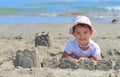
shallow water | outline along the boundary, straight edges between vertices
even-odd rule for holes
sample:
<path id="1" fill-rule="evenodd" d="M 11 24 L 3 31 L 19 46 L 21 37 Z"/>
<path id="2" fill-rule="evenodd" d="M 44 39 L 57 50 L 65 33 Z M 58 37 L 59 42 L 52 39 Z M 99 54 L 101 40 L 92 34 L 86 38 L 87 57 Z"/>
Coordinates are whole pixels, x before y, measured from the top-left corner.
<path id="1" fill-rule="evenodd" d="M 112 19 L 116 18 L 120 18 L 120 1 L 118 0 L 83 0 L 85 1 L 79 0 L 54 0 L 50 1 L 42 0 L 0 0 L 0 23 L 71 23 L 73 18 L 77 15 L 86 15 L 90 17 L 93 21 L 98 22 L 110 22 Z"/>

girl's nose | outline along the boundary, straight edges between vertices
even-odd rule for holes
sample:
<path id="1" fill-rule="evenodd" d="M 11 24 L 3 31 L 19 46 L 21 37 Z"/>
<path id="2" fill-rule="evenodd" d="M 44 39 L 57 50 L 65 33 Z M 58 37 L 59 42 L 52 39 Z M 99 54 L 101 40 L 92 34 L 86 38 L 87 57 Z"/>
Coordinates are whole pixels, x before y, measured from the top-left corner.
<path id="1" fill-rule="evenodd" d="M 81 38 L 84 37 L 84 34 L 81 34 L 80 36 Z"/>
<path id="2" fill-rule="evenodd" d="M 83 34 L 82 34 L 78 37 L 81 39 L 85 39 L 85 35 Z"/>

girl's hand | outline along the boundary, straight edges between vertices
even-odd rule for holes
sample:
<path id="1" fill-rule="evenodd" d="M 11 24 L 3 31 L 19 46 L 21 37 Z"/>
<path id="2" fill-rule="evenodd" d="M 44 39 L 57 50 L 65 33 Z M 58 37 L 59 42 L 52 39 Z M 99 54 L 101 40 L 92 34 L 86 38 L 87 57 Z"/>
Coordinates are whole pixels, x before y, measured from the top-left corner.
<path id="1" fill-rule="evenodd" d="M 84 57 L 80 57 L 80 60 L 84 61 L 84 60 L 89 58 Z"/>
<path id="2" fill-rule="evenodd" d="M 75 62 L 76 64 L 80 62 L 80 59 L 75 59 Z"/>
<path id="3" fill-rule="evenodd" d="M 89 58 L 84 57 L 80 57 L 79 59 L 75 59 L 75 62 L 78 63 L 81 61 L 85 61 L 84 60 Z"/>

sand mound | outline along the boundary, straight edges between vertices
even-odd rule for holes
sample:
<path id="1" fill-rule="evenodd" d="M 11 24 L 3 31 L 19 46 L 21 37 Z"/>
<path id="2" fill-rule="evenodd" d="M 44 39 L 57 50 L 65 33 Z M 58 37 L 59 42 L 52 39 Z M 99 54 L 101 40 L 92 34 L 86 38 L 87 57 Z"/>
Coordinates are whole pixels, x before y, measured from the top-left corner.
<path id="1" fill-rule="evenodd" d="M 20 66 L 24 68 L 29 68 L 37 66 L 37 55 L 35 50 L 33 49 L 25 49 L 22 51 L 23 50 L 18 50 L 16 54 L 16 59 L 12 62 L 14 62 L 15 67 L 18 66 Z"/>
<path id="2" fill-rule="evenodd" d="M 49 32 L 39 32 L 41 33 L 36 33 L 35 42 L 35 47 L 38 46 L 44 46 L 51 47 L 51 43 L 50 34 Z"/>

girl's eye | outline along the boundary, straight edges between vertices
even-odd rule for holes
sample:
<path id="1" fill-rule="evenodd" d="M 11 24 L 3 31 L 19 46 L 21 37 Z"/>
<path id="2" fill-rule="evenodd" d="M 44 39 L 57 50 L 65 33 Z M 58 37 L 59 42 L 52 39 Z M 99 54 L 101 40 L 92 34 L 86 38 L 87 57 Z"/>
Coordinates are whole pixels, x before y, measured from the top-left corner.
<path id="1" fill-rule="evenodd" d="M 75 33 L 78 34 L 80 34 L 80 32 Z"/>
<path id="2" fill-rule="evenodd" d="M 87 31 L 83 32 L 86 33 L 87 33 Z"/>

